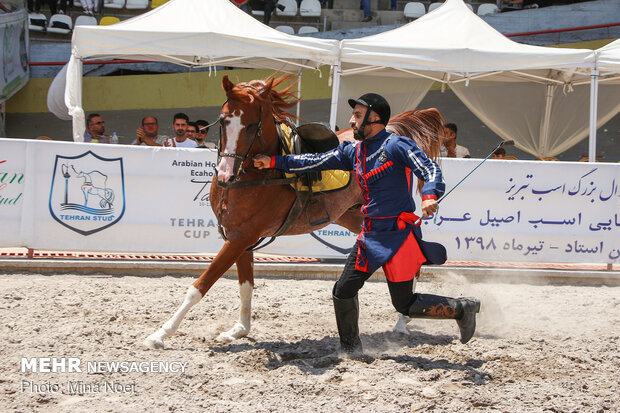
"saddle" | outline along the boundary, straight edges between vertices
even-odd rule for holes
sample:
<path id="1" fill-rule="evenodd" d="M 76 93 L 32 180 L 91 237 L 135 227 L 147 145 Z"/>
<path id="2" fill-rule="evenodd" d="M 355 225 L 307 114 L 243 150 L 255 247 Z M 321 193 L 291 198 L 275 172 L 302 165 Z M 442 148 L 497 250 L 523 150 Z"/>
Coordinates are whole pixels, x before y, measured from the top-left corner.
<path id="1" fill-rule="evenodd" d="M 302 125 L 298 127 L 294 127 L 285 123 L 279 123 L 277 127 L 281 143 L 281 151 L 282 155 L 291 154 L 295 155 L 307 153 L 321 153 L 329 151 L 336 148 L 339 144 L 338 138 L 330 129 L 323 125 L 318 123 L 310 123 Z M 332 170 L 327 171 L 317 171 L 299 174 L 285 174 L 286 178 L 297 177 L 300 179 L 291 185 L 296 191 L 311 192 L 331 192 L 346 188 L 349 184 L 351 179 L 350 171 Z"/>
<path id="2" fill-rule="evenodd" d="M 306 207 L 307 221 L 311 227 L 322 225 L 331 222 L 331 218 L 321 198 L 313 197 L 314 193 L 324 193 L 345 189 L 351 181 L 351 175 L 350 171 L 330 170 L 328 171 L 320 171 L 298 174 L 291 174 L 285 173 L 285 178 L 297 178 L 291 180 L 290 186 L 296 192 L 296 199 L 288 214 L 287 218 L 273 236 L 274 237 L 284 234 L 297 219 Z M 285 123 L 275 123 L 280 142 L 280 153 L 284 155 L 290 154 L 321 153 L 334 149 L 338 146 L 339 140 L 331 130 L 321 124 L 315 123 L 306 124 L 298 127 Z M 324 211 L 316 220 L 311 218 L 310 207 L 316 204 Z"/>

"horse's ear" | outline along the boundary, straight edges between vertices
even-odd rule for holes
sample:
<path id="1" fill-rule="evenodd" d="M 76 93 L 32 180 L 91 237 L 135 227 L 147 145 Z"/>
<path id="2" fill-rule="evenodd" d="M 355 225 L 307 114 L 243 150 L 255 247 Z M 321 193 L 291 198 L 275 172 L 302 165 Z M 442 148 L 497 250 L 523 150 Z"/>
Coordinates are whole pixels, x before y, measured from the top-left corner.
<path id="1" fill-rule="evenodd" d="M 272 90 L 274 86 L 274 79 L 275 78 L 271 77 L 262 89 L 260 93 L 263 97 L 269 94 Z"/>
<path id="2" fill-rule="evenodd" d="M 234 88 L 232 87 L 236 86 L 229 80 L 228 75 L 225 75 L 222 80 L 222 84 L 223 88 L 226 92 L 228 92 Z"/>

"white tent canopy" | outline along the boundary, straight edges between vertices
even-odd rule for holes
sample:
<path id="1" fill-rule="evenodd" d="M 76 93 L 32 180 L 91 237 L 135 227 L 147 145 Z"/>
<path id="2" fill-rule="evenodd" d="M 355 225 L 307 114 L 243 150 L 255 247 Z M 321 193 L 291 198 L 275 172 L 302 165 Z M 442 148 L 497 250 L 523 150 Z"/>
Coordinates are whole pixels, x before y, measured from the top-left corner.
<path id="1" fill-rule="evenodd" d="M 607 72 L 614 73 L 620 76 L 620 39 L 619 39 L 597 50 L 597 67 L 600 72 Z"/>
<path id="2" fill-rule="evenodd" d="M 571 93 L 578 88 L 587 88 L 595 59 L 594 51 L 581 49 L 553 48 L 520 44 L 505 37 L 468 9 L 463 0 L 447 0 L 441 7 L 408 24 L 393 30 L 364 38 L 343 40 L 341 44 L 340 68 L 335 72 L 343 76 L 343 84 L 358 84 L 360 94 L 373 85 L 367 82 L 358 82 L 352 79 L 359 75 L 370 76 L 403 76 L 420 81 L 426 80 L 428 88 L 434 80 L 449 85 L 466 106 L 503 139 L 514 139 L 519 148 L 540 157 L 552 156 L 569 148 L 587 135 L 588 114 L 585 110 L 588 104 L 588 93 Z M 332 123 L 336 121 L 336 107 L 347 109 L 344 97 L 337 101 L 338 90 L 334 90 L 332 101 Z M 585 113 L 584 122 L 570 122 L 570 128 L 565 125 L 577 112 Z M 338 110 L 337 121 L 341 122 L 346 119 L 345 110 Z M 415 108 L 394 106 L 393 113 Z M 399 100 L 420 101 L 424 96 Z M 572 101 L 567 105 L 563 104 L 566 99 Z M 335 79 L 333 83 L 337 86 L 341 83 Z M 521 108 L 535 109 L 521 112 Z"/>
<path id="3" fill-rule="evenodd" d="M 333 64 L 338 57 L 338 41 L 288 35 L 266 26 L 235 6 L 228 0 L 172 0 L 149 12 L 110 26 L 76 26 L 72 38 L 72 54 L 67 71 L 67 86 L 65 92 L 65 103 L 73 120 L 74 140 L 83 141 L 84 115 L 81 102 L 82 61 L 86 59 L 96 59 L 117 57 L 174 63 L 192 66 L 214 66 L 218 65 L 286 70 L 317 67 L 323 64 Z"/>

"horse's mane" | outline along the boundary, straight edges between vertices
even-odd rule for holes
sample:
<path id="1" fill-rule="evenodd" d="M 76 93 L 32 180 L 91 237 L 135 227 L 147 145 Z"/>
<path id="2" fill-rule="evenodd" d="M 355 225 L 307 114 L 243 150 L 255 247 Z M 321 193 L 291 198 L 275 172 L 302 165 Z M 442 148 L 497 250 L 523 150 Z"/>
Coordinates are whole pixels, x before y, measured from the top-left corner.
<path id="1" fill-rule="evenodd" d="M 442 137 L 444 133 L 444 120 L 440 112 L 435 108 L 410 111 L 401 113 L 391 118 L 386 128 L 388 132 L 394 133 L 397 135 L 411 137 L 419 147 L 432 159 L 436 160 L 440 154 Z"/>
<path id="2" fill-rule="evenodd" d="M 294 78 L 290 75 L 284 75 L 279 77 L 271 76 L 264 80 L 254 80 L 244 83 L 239 83 L 227 92 L 227 99 L 247 100 L 249 96 L 257 100 L 270 107 L 276 120 L 282 122 L 289 120 L 294 120 L 298 117 L 285 111 L 295 106 L 299 100 L 291 90 L 295 85 L 295 83 L 278 92 L 275 88 L 285 82 Z"/>

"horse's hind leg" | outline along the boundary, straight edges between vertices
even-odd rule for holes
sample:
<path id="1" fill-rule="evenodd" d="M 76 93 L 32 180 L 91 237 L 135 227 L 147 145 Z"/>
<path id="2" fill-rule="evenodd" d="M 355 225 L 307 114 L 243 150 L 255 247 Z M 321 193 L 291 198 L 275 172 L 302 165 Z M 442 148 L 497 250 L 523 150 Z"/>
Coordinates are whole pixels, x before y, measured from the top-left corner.
<path id="1" fill-rule="evenodd" d="M 147 347 L 155 349 L 164 348 L 164 339 L 176 332 L 182 320 L 187 313 L 194 305 L 198 303 L 215 282 L 223 275 L 251 243 L 232 243 L 229 239 L 224 245 L 218 254 L 208 268 L 189 288 L 182 304 L 168 321 L 158 330 L 145 339 L 144 343 Z"/>
<path id="2" fill-rule="evenodd" d="M 251 303 L 254 285 L 253 272 L 253 252 L 247 250 L 237 259 L 236 263 L 239 283 L 240 295 L 240 312 L 239 319 L 231 329 L 219 335 L 219 339 L 225 341 L 232 341 L 239 338 L 247 336 L 250 331 L 251 325 Z"/>

